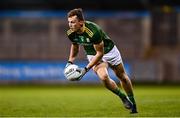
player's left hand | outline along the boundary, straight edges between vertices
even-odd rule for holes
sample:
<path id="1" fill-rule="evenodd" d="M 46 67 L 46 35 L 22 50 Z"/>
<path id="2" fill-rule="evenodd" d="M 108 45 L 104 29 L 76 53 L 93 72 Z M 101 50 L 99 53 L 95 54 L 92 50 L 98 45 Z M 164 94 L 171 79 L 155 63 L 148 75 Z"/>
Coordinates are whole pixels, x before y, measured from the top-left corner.
<path id="1" fill-rule="evenodd" d="M 77 69 L 81 74 L 79 78 L 78 77 L 78 81 L 82 79 L 83 77 L 89 70 L 86 66 L 85 68 L 79 68 Z"/>

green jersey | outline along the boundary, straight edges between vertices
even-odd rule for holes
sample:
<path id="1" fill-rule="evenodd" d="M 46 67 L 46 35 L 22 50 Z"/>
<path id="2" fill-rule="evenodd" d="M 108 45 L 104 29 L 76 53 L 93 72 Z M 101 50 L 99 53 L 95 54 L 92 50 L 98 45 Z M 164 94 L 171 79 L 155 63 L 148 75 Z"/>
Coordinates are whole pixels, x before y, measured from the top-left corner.
<path id="1" fill-rule="evenodd" d="M 114 43 L 113 42 L 107 35 L 98 25 L 94 23 L 89 21 L 85 21 L 85 24 L 83 28 L 84 28 L 84 32 L 82 34 L 78 34 L 75 32 L 73 32 L 70 28 L 67 32 L 68 37 L 71 41 L 71 42 L 76 44 L 83 45 L 84 49 L 85 49 L 86 55 L 95 55 L 96 53 L 95 48 L 94 50 L 93 44 L 98 44 L 103 41 L 104 43 L 104 52 L 105 54 L 109 52 L 114 46 Z"/>

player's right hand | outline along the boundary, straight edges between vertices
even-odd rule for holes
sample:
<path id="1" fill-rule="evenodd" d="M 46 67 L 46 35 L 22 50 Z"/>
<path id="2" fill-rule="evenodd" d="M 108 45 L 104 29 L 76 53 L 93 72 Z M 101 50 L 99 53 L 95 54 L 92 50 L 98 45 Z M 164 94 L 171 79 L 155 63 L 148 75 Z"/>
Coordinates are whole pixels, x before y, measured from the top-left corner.
<path id="1" fill-rule="evenodd" d="M 80 77 L 76 80 L 78 81 L 82 79 L 83 77 L 89 70 L 86 66 L 85 68 L 76 68 L 78 69 L 76 70 L 80 72 Z"/>
<path id="2" fill-rule="evenodd" d="M 74 63 L 70 61 L 68 61 L 65 67 L 66 68 L 70 65 Z"/>

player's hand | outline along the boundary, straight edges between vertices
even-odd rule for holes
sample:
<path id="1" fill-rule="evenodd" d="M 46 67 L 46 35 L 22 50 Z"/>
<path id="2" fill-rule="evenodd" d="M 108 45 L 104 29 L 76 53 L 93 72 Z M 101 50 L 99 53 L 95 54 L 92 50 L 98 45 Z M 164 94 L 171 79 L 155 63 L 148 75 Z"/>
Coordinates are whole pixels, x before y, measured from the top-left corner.
<path id="1" fill-rule="evenodd" d="M 70 65 L 74 63 L 70 61 L 68 61 L 65 67 L 66 68 Z"/>
<path id="2" fill-rule="evenodd" d="M 79 78 L 78 77 L 78 81 L 82 79 L 83 77 L 89 70 L 86 66 L 85 68 L 79 68 L 77 69 L 81 74 Z"/>

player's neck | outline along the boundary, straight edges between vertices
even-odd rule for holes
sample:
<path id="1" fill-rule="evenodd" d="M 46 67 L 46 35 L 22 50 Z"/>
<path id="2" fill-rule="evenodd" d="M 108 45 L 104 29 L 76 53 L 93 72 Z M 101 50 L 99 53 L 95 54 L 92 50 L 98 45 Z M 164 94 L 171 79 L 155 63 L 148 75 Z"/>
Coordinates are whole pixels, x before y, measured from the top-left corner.
<path id="1" fill-rule="evenodd" d="M 77 34 L 82 34 L 85 30 L 85 24 L 83 24 L 83 25 L 77 32 Z"/>

